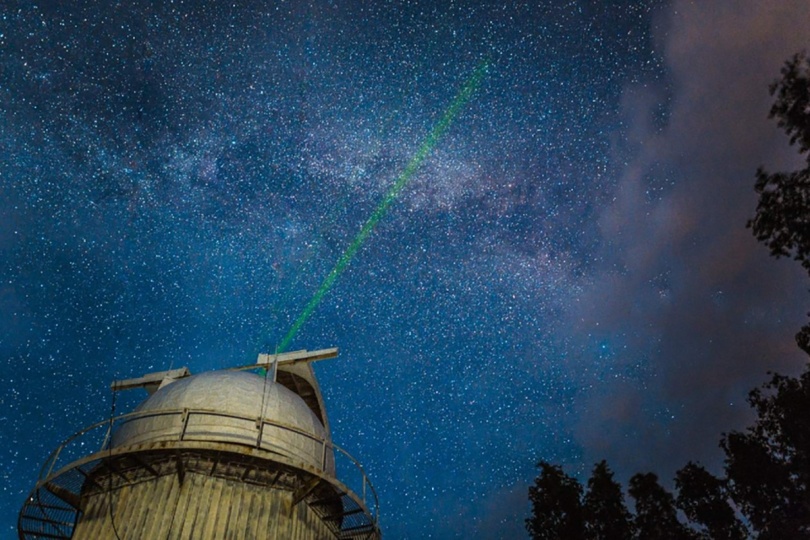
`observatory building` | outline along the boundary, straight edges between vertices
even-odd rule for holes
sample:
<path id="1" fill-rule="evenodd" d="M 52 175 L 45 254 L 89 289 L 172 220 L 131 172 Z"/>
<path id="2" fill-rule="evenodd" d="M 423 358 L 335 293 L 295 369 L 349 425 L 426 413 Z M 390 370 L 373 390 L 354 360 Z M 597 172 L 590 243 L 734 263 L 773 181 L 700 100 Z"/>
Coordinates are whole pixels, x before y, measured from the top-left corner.
<path id="1" fill-rule="evenodd" d="M 150 395 L 133 412 L 106 419 L 71 436 L 54 451 L 43 466 L 37 483 L 20 511 L 18 525 L 19 539 L 249 539 L 380 539 L 376 495 L 360 464 L 332 441 L 322 396 L 310 362 L 337 356 L 337 349 L 260 356 L 255 364 L 193 375 L 185 368 L 148 374 L 139 378 L 112 382 L 113 393 L 132 388 L 145 388 Z"/>

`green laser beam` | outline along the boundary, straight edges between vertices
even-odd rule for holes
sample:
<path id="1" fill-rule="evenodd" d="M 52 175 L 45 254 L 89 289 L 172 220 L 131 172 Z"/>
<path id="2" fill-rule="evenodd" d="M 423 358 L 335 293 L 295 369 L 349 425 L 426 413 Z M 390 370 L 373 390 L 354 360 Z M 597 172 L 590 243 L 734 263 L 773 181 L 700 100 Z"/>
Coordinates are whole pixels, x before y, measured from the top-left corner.
<path id="1" fill-rule="evenodd" d="M 450 126 L 460 111 L 479 86 L 486 73 L 489 63 L 485 61 L 480 64 L 461 89 L 441 119 L 423 141 L 417 151 L 348 247 L 334 266 L 277 347 L 278 352 L 284 352 L 296 334 L 305 323 L 339 276 L 346 268 L 379 221 L 383 218 L 390 206 L 417 171 Z"/>

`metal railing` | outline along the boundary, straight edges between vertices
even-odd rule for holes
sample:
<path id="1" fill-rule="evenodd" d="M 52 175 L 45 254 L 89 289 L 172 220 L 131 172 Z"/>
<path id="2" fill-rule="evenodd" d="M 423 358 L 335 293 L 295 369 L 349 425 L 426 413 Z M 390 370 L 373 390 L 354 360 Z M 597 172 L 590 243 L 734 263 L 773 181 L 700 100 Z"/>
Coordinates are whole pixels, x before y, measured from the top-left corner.
<path id="1" fill-rule="evenodd" d="M 373 523 L 377 526 L 379 509 L 378 496 L 359 461 L 345 450 L 328 439 L 313 434 L 296 427 L 269 419 L 237 415 L 219 411 L 200 409 L 175 409 L 177 410 L 138 411 L 122 415 L 96 423 L 77 432 L 60 444 L 47 458 L 40 471 L 37 486 L 41 486 L 50 481 L 54 475 L 60 474 L 63 468 L 76 461 L 95 453 L 114 450 L 116 430 L 128 424 L 147 419 L 165 417 L 177 417 L 176 432 L 161 433 L 159 440 L 194 441 L 207 441 L 205 435 L 189 434 L 190 417 L 195 416 L 206 418 L 216 417 L 252 423 L 255 427 L 255 438 L 249 441 L 229 439 L 227 435 L 216 437 L 215 442 L 226 442 L 273 452 L 272 447 L 283 448 L 272 443 L 272 438 L 265 439 L 265 429 L 269 427 L 282 430 L 316 443 L 321 446 L 321 471 L 328 476 L 332 476 L 327 469 L 329 450 L 345 464 L 351 465 L 348 482 L 345 478 L 339 481 L 356 494 L 360 494 L 363 505 L 368 509 Z M 370 492 L 372 507 L 367 503 Z M 336 473 L 334 479 L 338 481 Z"/>

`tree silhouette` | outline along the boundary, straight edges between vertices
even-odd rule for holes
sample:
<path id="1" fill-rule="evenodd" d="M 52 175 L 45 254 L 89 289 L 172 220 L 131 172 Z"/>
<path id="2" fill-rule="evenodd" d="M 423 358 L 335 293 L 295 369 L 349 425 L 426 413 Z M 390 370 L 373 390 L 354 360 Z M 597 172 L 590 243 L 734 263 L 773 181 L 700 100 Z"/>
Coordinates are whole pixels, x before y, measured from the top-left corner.
<path id="1" fill-rule="evenodd" d="M 743 433 L 733 432 L 723 438 L 721 445 L 726 454 L 726 471 L 732 497 L 763 539 L 810 537 L 810 394 L 810 368 L 798 378 L 775 375 L 763 388 L 752 391 L 749 396 L 749 402 L 757 412 L 758 418 L 755 424 Z"/>
<path id="2" fill-rule="evenodd" d="M 685 540 L 694 538 L 689 531 L 678 519 L 673 496 L 659 484 L 657 476 L 652 473 L 638 473 L 631 478 L 629 484 L 629 493 L 635 500 L 636 515 L 635 519 L 636 535 L 637 540 Z"/>
<path id="3" fill-rule="evenodd" d="M 724 437 L 721 445 L 726 453 L 726 469 L 732 496 L 762 538 L 810 537 L 810 495 L 808 491 L 810 462 L 810 365 L 799 379 L 774 374 L 769 383 L 749 394 L 749 402 L 759 415 L 756 424 L 743 433 L 732 433 Z M 766 244 L 774 257 L 793 256 L 810 274 L 810 61 L 803 52 L 795 55 L 783 65 L 780 79 L 771 84 L 770 91 L 776 98 L 769 115 L 788 134 L 790 145 L 796 145 L 807 166 L 797 171 L 769 173 L 762 168 L 757 171 L 755 187 L 759 200 L 755 217 L 747 223 L 758 240 Z M 803 327 L 796 336 L 797 345 L 810 355 L 810 324 Z"/>
<path id="4" fill-rule="evenodd" d="M 757 239 L 767 245 L 774 257 L 790 256 L 801 262 L 802 266 L 810 273 L 810 187 L 810 61 L 802 54 L 797 54 L 785 64 L 781 72 L 783 77 L 770 85 L 771 95 L 777 95 L 768 117 L 777 119 L 777 125 L 787 133 L 791 145 L 798 145 L 799 152 L 805 159 L 807 166 L 797 171 L 768 173 L 761 166 L 756 173 L 755 191 L 760 196 L 755 216 L 747 224 Z M 810 325 L 805 325 L 796 336 L 797 344 L 810 355 Z"/>
<path id="5" fill-rule="evenodd" d="M 723 436 L 720 445 L 725 454 L 724 477 L 716 477 L 699 465 L 690 462 L 676 473 L 677 500 L 660 483 L 653 473 L 637 474 L 630 479 L 628 491 L 635 501 L 635 514 L 630 514 L 624 504 L 621 491 L 605 461 L 596 464 L 583 503 L 581 485 L 558 467 L 545 462 L 540 462 L 541 473 L 529 491 L 533 509 L 532 517 L 526 520 L 526 527 L 534 539 L 593 539 L 634 538 L 638 540 L 675 540 L 699 538 L 739 540 L 751 537 L 761 540 L 810 539 L 810 363 L 800 377 L 773 374 L 769 382 L 749 393 L 748 401 L 758 415 L 754 425 L 742 432 L 732 432 Z M 747 223 L 758 240 L 766 244 L 774 257 L 792 256 L 810 273 L 810 62 L 804 54 L 796 54 L 782 69 L 782 78 L 770 85 L 771 94 L 777 96 L 770 113 L 808 164 L 804 169 L 787 173 L 768 173 L 762 167 L 757 171 L 755 188 L 760 197 L 755 217 Z M 808 323 L 796 336 L 798 345 L 810 355 L 810 327 Z M 686 522 L 679 519 L 675 501 Z"/>
<path id="6" fill-rule="evenodd" d="M 584 500 L 583 508 L 585 519 L 585 537 L 590 540 L 624 540 L 632 536 L 632 517 L 625 504 L 621 486 L 615 481 L 606 461 L 603 460 L 594 466 L 591 478 L 588 481 L 588 490 Z"/>
<path id="7" fill-rule="evenodd" d="M 532 539 L 539 540 L 584 540 L 584 530 L 583 511 L 581 501 L 582 487 L 576 479 L 565 474 L 561 467 L 542 461 L 537 465 L 541 472 L 536 479 L 534 485 L 529 488 L 529 497 L 532 507 L 532 516 L 526 520 L 526 527 Z"/>
<path id="8" fill-rule="evenodd" d="M 705 528 L 703 537 L 719 540 L 744 540 L 747 536 L 747 531 L 735 514 L 734 510 L 729 503 L 729 495 L 724 481 L 711 474 L 703 467 L 691 462 L 676 473 L 675 481 L 678 492 L 676 503 L 690 521 Z"/>

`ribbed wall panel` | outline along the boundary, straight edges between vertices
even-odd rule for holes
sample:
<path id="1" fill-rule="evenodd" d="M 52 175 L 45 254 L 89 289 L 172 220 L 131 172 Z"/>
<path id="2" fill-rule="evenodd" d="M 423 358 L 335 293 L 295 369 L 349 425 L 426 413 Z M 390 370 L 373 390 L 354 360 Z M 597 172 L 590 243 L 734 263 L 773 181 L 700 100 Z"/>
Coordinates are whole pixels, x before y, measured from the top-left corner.
<path id="1" fill-rule="evenodd" d="M 177 540 L 265 539 L 286 538 L 293 540 L 326 539 L 332 540 L 336 537 L 307 504 L 301 503 L 290 509 L 291 491 L 243 483 L 232 480 L 186 472 L 183 485 L 176 474 L 159 476 L 149 481 L 121 487 L 109 492 L 94 493 L 85 499 L 85 511 L 76 528 L 73 538 L 77 540 L 95 540 L 101 538 L 115 538 L 109 504 L 112 499 L 115 512 L 115 529 L 122 540 L 131 540 L 145 538 L 163 538 Z"/>

